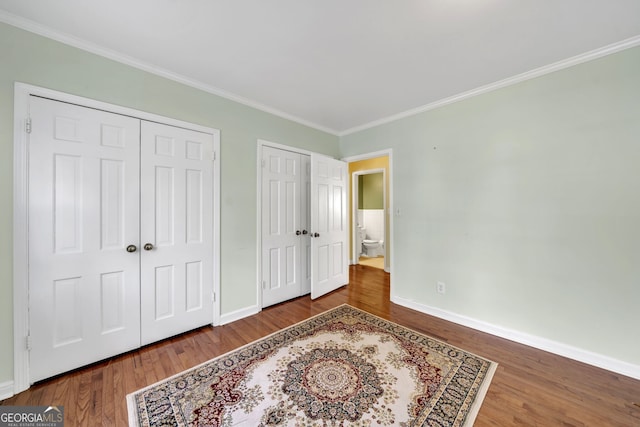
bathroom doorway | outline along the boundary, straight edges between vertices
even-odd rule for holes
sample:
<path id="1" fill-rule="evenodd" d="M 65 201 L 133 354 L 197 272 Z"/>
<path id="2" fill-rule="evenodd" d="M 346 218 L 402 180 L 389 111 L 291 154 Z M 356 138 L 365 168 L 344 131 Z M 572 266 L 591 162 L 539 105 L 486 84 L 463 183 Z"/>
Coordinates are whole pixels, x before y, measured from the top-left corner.
<path id="1" fill-rule="evenodd" d="M 376 168 L 356 171 L 352 173 L 353 205 L 353 217 L 352 221 L 354 233 L 353 259 L 356 263 L 382 269 L 385 269 L 386 245 L 386 221 L 386 168 Z"/>
<path id="2" fill-rule="evenodd" d="M 393 151 L 388 149 L 344 158 L 342 160 L 349 163 L 350 188 L 349 207 L 349 225 L 350 245 L 349 258 L 351 264 L 359 264 L 363 250 L 358 225 L 358 195 L 360 191 L 360 175 L 382 174 L 383 186 L 382 190 L 383 204 L 383 229 L 381 238 L 375 239 L 379 235 L 368 235 L 375 238 L 370 240 L 383 240 L 378 247 L 382 255 L 378 261 L 383 263 L 384 271 L 391 274 L 393 269 L 393 218 L 391 214 L 393 210 L 393 199 L 392 184 L 393 180 L 392 159 Z M 366 235 L 365 217 L 359 224 L 364 225 Z M 370 260 L 363 258 L 364 263 Z"/>

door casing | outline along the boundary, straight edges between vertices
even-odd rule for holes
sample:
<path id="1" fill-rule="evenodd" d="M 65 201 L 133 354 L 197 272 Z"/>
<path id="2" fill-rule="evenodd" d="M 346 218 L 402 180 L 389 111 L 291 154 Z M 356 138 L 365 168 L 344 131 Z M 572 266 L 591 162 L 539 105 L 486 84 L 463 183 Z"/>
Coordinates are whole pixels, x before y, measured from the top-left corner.
<path id="1" fill-rule="evenodd" d="M 383 196 L 384 218 L 384 227 L 385 245 L 390 244 L 386 242 L 387 228 L 387 218 L 390 214 L 386 207 L 387 207 L 387 192 L 386 187 L 387 178 L 386 170 L 383 168 L 375 168 L 377 169 L 361 170 L 356 171 L 351 174 L 351 187 L 352 191 L 351 200 L 352 209 L 350 213 L 351 229 L 350 238 L 352 243 L 350 257 L 351 262 L 354 266 L 358 264 L 358 249 L 356 245 L 357 238 L 356 237 L 358 232 L 357 227 L 357 213 L 359 208 L 358 203 L 358 192 L 359 186 L 358 179 L 360 176 L 380 173 L 383 175 Z M 389 272 L 389 265 L 387 253 L 385 249 L 384 262 L 385 271 Z"/>

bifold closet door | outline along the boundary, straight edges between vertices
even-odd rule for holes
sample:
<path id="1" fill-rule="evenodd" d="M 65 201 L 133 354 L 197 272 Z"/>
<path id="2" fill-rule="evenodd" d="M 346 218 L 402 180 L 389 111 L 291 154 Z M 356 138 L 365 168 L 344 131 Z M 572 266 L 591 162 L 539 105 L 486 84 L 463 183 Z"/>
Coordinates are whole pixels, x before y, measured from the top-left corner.
<path id="1" fill-rule="evenodd" d="M 201 326 L 212 323 L 213 311 L 213 135 L 156 123 L 143 121 L 141 125 L 141 193 L 140 197 L 141 223 L 141 341 L 143 345 Z"/>
<path id="2" fill-rule="evenodd" d="M 30 103 L 32 129 L 29 139 L 29 254 L 30 380 L 34 382 L 138 347 L 140 343 L 139 228 L 139 120 L 124 116 L 31 96 Z"/>
<path id="3" fill-rule="evenodd" d="M 213 192 L 214 142 L 213 135 L 146 121 L 94 109 L 32 96 L 30 100 L 31 133 L 29 137 L 29 273 L 30 381 L 34 382 L 211 323 L 213 319 Z"/>

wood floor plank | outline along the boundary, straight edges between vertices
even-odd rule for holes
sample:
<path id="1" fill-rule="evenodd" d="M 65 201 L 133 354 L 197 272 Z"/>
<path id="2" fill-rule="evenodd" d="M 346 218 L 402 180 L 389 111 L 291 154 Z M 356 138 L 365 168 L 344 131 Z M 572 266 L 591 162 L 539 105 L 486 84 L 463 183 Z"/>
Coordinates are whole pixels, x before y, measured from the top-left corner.
<path id="1" fill-rule="evenodd" d="M 127 423 L 127 410 L 126 406 L 121 405 L 119 401 L 120 396 L 128 394 L 127 385 L 125 374 L 124 361 L 122 360 L 117 360 L 112 364 L 113 374 L 113 390 L 109 395 L 110 402 L 109 405 L 113 406 L 114 416 L 114 426 L 125 426 Z"/>
<path id="2" fill-rule="evenodd" d="M 497 362 L 498 368 L 476 420 L 476 426 L 640 426 L 640 385 L 640 381 L 483 333 L 390 303 L 389 275 L 382 270 L 359 265 L 350 267 L 350 284 L 314 301 L 307 296 L 266 308 L 256 315 L 222 326 L 201 328 L 187 333 L 36 384 L 28 390 L 2 402 L 1 405 L 64 405 L 66 426 L 124 426 L 127 422 L 126 395 L 169 376 L 344 303 L 349 304 Z"/>

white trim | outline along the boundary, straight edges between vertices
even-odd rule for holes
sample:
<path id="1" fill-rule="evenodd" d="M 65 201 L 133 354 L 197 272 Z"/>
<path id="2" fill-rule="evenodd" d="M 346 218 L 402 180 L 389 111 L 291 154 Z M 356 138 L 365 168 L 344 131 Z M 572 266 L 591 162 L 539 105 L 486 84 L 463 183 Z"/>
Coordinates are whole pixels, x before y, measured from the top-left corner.
<path id="1" fill-rule="evenodd" d="M 14 89 L 14 176 L 13 209 L 14 232 L 13 237 L 13 259 L 14 363 L 14 392 L 18 393 L 29 388 L 29 353 L 26 348 L 25 340 L 29 333 L 28 301 L 28 138 L 25 128 L 26 112 L 28 116 L 29 97 L 33 95 L 141 119 L 205 133 L 212 135 L 214 140 L 213 147 L 217 157 L 214 164 L 213 230 L 214 234 L 213 289 L 217 299 L 213 303 L 213 312 L 212 325 L 218 325 L 220 321 L 220 166 L 220 130 L 150 113 L 31 85 L 17 82 Z"/>
<path id="2" fill-rule="evenodd" d="M 273 142 L 261 139 L 258 139 L 258 147 L 266 146 L 292 152 L 299 154 L 307 155 L 316 154 L 321 154 L 303 149 Z"/>
<path id="3" fill-rule="evenodd" d="M 519 83 L 590 61 L 634 47 L 640 46 L 640 35 L 639 35 L 581 54 L 547 65 L 501 80 L 464 92 L 412 109 L 377 120 L 342 131 L 337 134 L 341 137 L 401 119 L 439 108 L 447 105 Z"/>
<path id="4" fill-rule="evenodd" d="M 365 153 L 363 154 L 350 156 L 342 158 L 342 160 L 348 163 L 364 160 L 367 160 L 379 157 L 389 156 L 390 158 L 393 149 L 384 149 L 386 150 L 381 150 L 373 152 Z"/>
<path id="5" fill-rule="evenodd" d="M 555 341 L 495 325 L 451 312 L 392 295 L 391 300 L 396 304 L 464 326 L 499 337 L 558 355 L 604 369 L 640 380 L 640 365 L 636 365 L 586 350 Z"/>
<path id="6" fill-rule="evenodd" d="M 13 191 L 13 334 L 14 370 L 13 389 L 16 394 L 29 388 L 29 353 L 26 347 L 26 338 L 29 334 L 28 311 L 28 154 L 27 135 L 25 127 L 26 119 L 29 114 L 28 88 L 17 82 L 14 87 L 14 167 L 13 174 L 14 178 Z"/>
<path id="7" fill-rule="evenodd" d="M 0 401 L 11 397 L 15 394 L 14 391 L 14 382 L 12 381 L 5 381 L 7 382 L 0 383 Z"/>
<path id="8" fill-rule="evenodd" d="M 263 302 L 262 295 L 262 181 L 263 177 L 262 166 L 262 147 L 265 145 L 270 144 L 266 141 L 258 139 L 257 143 L 256 176 L 257 180 L 256 185 L 256 234 L 256 300 L 260 312 L 262 309 Z"/>
<path id="9" fill-rule="evenodd" d="M 220 319 L 220 325 L 225 325 L 259 313 L 261 310 L 260 306 L 256 305 L 239 309 L 229 313 L 223 314 Z"/>
<path id="10" fill-rule="evenodd" d="M 221 309 L 221 207 L 220 203 L 221 195 L 221 148 L 220 131 L 216 129 L 211 129 L 215 131 L 213 135 L 214 140 L 213 145 L 215 159 L 213 170 L 213 222 L 213 252 L 214 256 L 213 263 L 213 290 L 214 294 L 213 311 L 213 320 L 212 325 L 216 326 L 220 325 Z"/>
<path id="11" fill-rule="evenodd" d="M 241 104 L 327 133 L 337 136 L 338 131 L 312 122 L 224 90 L 181 75 L 118 52 L 100 46 L 88 41 L 48 27 L 30 20 L 20 17 L 0 9 L 0 21 L 16 27 L 82 50 L 107 58 L 115 61 L 206 92 Z"/>
<path id="12" fill-rule="evenodd" d="M 220 134 L 220 130 L 206 126 L 188 122 L 173 118 L 130 108 L 76 95 L 23 83 L 17 82 L 15 84 L 16 91 L 16 95 L 26 96 L 27 101 L 29 95 L 33 95 L 95 109 L 135 118 L 143 120 L 210 134 L 214 135 L 214 139 L 217 140 L 219 146 Z M 24 110 L 19 113 L 23 116 Z"/>

